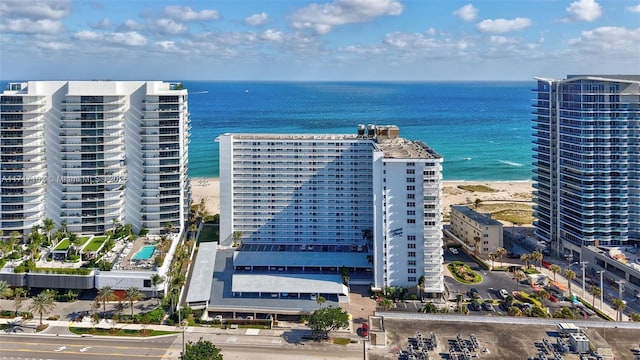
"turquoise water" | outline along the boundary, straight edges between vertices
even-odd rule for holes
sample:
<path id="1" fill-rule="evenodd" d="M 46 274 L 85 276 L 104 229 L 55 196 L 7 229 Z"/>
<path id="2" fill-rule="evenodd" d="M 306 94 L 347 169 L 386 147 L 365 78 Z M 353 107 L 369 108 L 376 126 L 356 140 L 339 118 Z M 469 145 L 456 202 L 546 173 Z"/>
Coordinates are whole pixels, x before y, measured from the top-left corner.
<path id="1" fill-rule="evenodd" d="M 152 245 L 146 245 L 148 246 L 144 246 L 134 255 L 133 260 L 146 260 L 151 258 L 155 252 L 156 246 Z"/>
<path id="2" fill-rule="evenodd" d="M 189 176 L 194 177 L 218 177 L 219 148 L 214 139 L 222 133 L 263 133 L 354 134 L 358 124 L 394 124 L 399 126 L 401 136 L 425 142 L 443 156 L 443 175 L 446 180 L 500 180 L 511 181 L 532 179 L 531 89 L 535 86 L 535 82 L 362 82 L 221 82 L 202 81 L 183 83 L 189 91 L 189 106 L 191 115 L 192 131 L 189 152 Z"/>

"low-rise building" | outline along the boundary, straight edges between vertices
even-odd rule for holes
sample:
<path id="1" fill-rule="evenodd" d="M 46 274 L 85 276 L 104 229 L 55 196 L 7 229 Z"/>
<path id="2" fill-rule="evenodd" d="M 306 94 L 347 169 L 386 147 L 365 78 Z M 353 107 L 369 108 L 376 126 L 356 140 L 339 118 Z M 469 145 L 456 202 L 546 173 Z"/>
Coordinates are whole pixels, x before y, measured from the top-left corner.
<path id="1" fill-rule="evenodd" d="M 496 220 L 491 218 L 491 214 L 487 214 L 479 213 L 466 206 L 456 205 L 451 206 L 450 229 L 451 233 L 463 241 L 476 252 L 483 255 L 494 253 L 498 247 L 503 247 L 503 225 Z"/>

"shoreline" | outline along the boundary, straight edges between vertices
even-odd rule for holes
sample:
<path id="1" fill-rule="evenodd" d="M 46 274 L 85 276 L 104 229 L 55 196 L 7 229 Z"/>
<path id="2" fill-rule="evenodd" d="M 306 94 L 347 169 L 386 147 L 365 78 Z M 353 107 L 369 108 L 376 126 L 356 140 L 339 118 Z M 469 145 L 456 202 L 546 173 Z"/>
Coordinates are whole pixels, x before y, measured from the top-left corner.
<path id="1" fill-rule="evenodd" d="M 442 180 L 442 198 L 443 212 L 448 213 L 451 205 L 458 205 L 471 204 L 477 199 L 484 201 L 504 201 L 533 202 L 533 180 L 447 180 Z M 189 179 L 191 180 L 191 191 L 193 203 L 197 204 L 204 200 L 206 210 L 211 215 L 220 213 L 220 197 L 219 178 L 215 177 L 194 177 Z M 489 192 L 463 190 L 459 188 L 460 185 L 484 185 L 494 190 Z"/>

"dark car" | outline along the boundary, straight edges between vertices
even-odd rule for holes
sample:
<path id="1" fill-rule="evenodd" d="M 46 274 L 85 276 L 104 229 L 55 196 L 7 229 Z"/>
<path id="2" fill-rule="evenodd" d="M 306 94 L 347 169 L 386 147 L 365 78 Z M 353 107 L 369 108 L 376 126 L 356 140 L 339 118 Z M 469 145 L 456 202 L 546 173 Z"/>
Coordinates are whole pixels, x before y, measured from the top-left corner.
<path id="1" fill-rule="evenodd" d="M 514 259 L 518 259 L 522 256 L 520 254 L 514 253 L 509 253 L 505 256 L 508 258 Z"/>
<path id="2" fill-rule="evenodd" d="M 479 302 L 477 301 L 473 301 L 469 304 L 470 308 L 474 311 L 480 311 L 482 308 Z"/>
<path id="3" fill-rule="evenodd" d="M 470 297 L 475 299 L 480 298 L 480 294 L 477 289 L 473 288 L 472 287 L 469 291 L 469 295 Z"/>
<path id="4" fill-rule="evenodd" d="M 482 306 L 483 310 L 488 311 L 495 311 L 494 307 L 493 306 L 490 302 L 485 302 L 481 304 L 483 305 Z"/>

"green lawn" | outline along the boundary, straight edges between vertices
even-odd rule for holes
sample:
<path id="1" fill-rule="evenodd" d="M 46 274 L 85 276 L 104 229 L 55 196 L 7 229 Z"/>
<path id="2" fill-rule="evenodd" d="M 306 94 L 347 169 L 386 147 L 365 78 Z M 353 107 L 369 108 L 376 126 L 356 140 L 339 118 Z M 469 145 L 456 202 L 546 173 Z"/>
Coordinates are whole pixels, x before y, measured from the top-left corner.
<path id="1" fill-rule="evenodd" d="M 98 250 L 102 244 L 106 241 L 107 237 L 105 236 L 98 236 L 93 238 L 89 244 L 83 249 L 83 251 L 88 252 L 94 252 Z"/>
<path id="2" fill-rule="evenodd" d="M 68 250 L 71 244 L 70 240 L 67 238 L 64 239 L 58 243 L 54 249 L 54 251 L 64 251 Z"/>
<path id="3" fill-rule="evenodd" d="M 219 226 L 217 225 L 206 224 L 202 226 L 202 230 L 199 235 L 198 242 L 207 242 L 218 241 L 219 239 Z"/>

